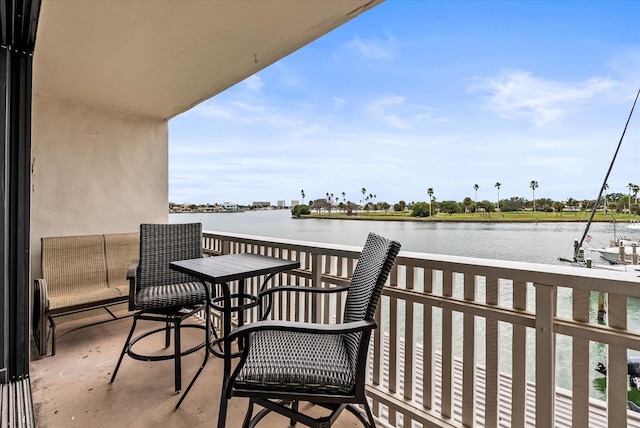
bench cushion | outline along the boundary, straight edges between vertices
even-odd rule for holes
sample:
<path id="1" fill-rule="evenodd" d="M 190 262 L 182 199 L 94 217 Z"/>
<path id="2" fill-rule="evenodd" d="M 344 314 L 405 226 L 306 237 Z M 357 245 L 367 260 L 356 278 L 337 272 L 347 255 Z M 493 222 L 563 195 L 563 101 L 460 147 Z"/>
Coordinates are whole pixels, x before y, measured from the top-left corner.
<path id="1" fill-rule="evenodd" d="M 60 309 L 75 308 L 85 306 L 89 306 L 93 303 L 105 304 L 114 301 L 122 300 L 122 295 L 118 289 L 105 288 L 103 289 L 86 291 L 79 293 L 71 293 L 66 295 L 55 297 L 49 297 L 49 312 L 54 313 Z"/>
<path id="2" fill-rule="evenodd" d="M 139 232 L 132 233 L 104 234 L 105 254 L 107 266 L 108 287 L 119 290 L 122 296 L 128 296 L 129 292 L 129 280 L 126 278 L 127 270 L 133 261 L 139 258 Z"/>

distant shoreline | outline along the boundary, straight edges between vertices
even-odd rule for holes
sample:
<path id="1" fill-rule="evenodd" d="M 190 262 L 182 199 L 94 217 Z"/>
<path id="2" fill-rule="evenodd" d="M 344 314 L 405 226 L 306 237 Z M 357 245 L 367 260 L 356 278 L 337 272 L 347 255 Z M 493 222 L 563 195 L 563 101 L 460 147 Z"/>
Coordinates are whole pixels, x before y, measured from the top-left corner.
<path id="1" fill-rule="evenodd" d="M 296 218 L 303 219 L 339 220 L 358 221 L 386 221 L 409 222 L 442 223 L 586 223 L 589 219 L 555 217 L 551 219 L 544 216 L 534 219 L 501 218 L 497 217 L 479 217 L 476 219 L 467 217 L 463 218 L 430 217 L 423 218 L 404 216 L 388 216 L 383 215 L 369 216 L 361 216 L 355 215 L 351 216 L 341 215 L 311 214 L 313 215 L 302 215 Z M 603 223 L 612 222 L 612 219 L 606 219 L 601 218 L 592 220 L 594 222 Z M 628 224 L 630 220 L 615 220 L 619 223 Z"/>

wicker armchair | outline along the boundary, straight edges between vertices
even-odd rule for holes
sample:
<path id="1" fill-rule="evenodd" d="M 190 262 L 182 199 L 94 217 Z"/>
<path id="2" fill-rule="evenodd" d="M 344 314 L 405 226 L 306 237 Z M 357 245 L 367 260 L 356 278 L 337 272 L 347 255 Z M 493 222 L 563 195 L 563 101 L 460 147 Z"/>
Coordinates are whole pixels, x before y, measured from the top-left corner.
<path id="1" fill-rule="evenodd" d="M 182 388 L 181 375 L 181 357 L 203 348 L 209 337 L 206 330 L 202 343 L 182 352 L 180 330 L 186 327 L 208 329 L 200 324 L 181 324 L 184 320 L 205 309 L 207 295 L 203 283 L 187 275 L 170 269 L 169 262 L 202 257 L 202 223 L 189 224 L 141 224 L 140 229 L 140 260 L 134 262 L 127 274 L 130 281 L 129 310 L 134 312 L 132 326 L 111 378 L 112 383 L 115 379 L 125 354 L 136 360 L 147 361 L 174 360 L 175 390 L 177 394 Z M 170 347 L 171 329 L 173 329 L 174 337 L 173 354 L 141 355 L 133 349 L 137 341 L 156 333 L 165 332 L 165 348 Z M 143 333 L 132 339 L 138 320 L 158 321 L 165 324 L 161 327 Z"/>
<path id="2" fill-rule="evenodd" d="M 342 411 L 346 409 L 355 415 L 365 426 L 374 427 L 375 423 L 365 396 L 365 383 L 366 363 L 371 332 L 377 326 L 373 318 L 383 286 L 387 279 L 400 247 L 399 243 L 370 233 L 360 256 L 348 290 L 342 324 L 320 324 L 263 320 L 238 328 L 230 335 L 229 340 L 240 339 L 246 344 L 239 363 L 227 384 L 225 395 L 229 398 L 233 396 L 248 397 L 250 401 L 243 427 L 255 426 L 268 412 L 275 411 L 290 419 L 293 426 L 297 421 L 309 427 L 328 427 L 335 421 Z M 306 401 L 330 410 L 329 415 L 313 418 L 300 411 L 299 401 Z M 265 408 L 253 416 L 253 404 L 257 404 Z M 358 403 L 365 409 L 366 417 L 353 405 Z"/>

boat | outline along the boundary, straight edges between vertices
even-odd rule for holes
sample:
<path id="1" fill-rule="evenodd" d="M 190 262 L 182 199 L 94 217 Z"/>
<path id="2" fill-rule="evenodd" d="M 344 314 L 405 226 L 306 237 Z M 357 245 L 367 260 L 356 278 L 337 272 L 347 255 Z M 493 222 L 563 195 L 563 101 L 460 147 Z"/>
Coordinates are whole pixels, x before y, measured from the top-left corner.
<path id="1" fill-rule="evenodd" d="M 627 228 L 634 230 L 640 230 L 640 221 L 638 220 L 630 220 L 629 225 L 628 223 Z"/>
<path id="2" fill-rule="evenodd" d="M 640 94 L 640 89 L 636 96 L 621 136 L 608 169 L 601 186 L 590 215 L 581 239 L 574 241 L 574 249 L 573 259 L 557 258 L 563 262 L 568 262 L 574 265 L 585 266 L 590 268 L 595 267 L 601 267 L 590 258 L 585 256 L 585 252 L 594 252 L 611 266 L 622 267 L 614 270 L 628 270 L 637 271 L 635 268 L 627 269 L 626 265 L 638 265 L 638 260 L 640 239 L 624 238 L 617 239 L 615 229 L 615 216 L 614 219 L 614 237 L 609 247 L 597 248 L 585 248 L 584 244 L 591 241 L 589 230 L 595 216 L 599 203 L 606 188 L 608 179 L 619 151 L 631 118 Z"/>
<path id="3" fill-rule="evenodd" d="M 599 248 L 585 248 L 585 251 L 595 252 L 599 255 L 601 259 L 613 265 L 618 264 L 629 264 L 638 265 L 638 256 L 640 256 L 640 243 L 637 239 L 619 238 L 611 242 L 609 247 Z"/>
<path id="4" fill-rule="evenodd" d="M 617 237 L 616 232 L 616 227 L 615 216 L 613 220 L 614 228 L 614 233 L 613 240 L 611 240 L 608 247 L 594 248 L 586 248 L 583 250 L 590 252 L 595 253 L 604 261 L 611 265 L 639 265 L 638 258 L 640 255 L 640 239 L 636 238 L 622 237 Z M 588 238 L 586 242 L 591 242 Z"/>
<path id="5" fill-rule="evenodd" d="M 634 389 L 640 392 L 640 356 L 632 356 L 627 359 L 628 368 L 627 375 L 629 378 L 629 387 Z M 607 365 L 599 361 L 594 368 L 594 370 L 602 375 L 606 378 L 607 376 Z M 640 406 L 631 400 L 631 394 L 628 395 L 627 406 L 628 409 L 636 412 L 640 412 Z"/>

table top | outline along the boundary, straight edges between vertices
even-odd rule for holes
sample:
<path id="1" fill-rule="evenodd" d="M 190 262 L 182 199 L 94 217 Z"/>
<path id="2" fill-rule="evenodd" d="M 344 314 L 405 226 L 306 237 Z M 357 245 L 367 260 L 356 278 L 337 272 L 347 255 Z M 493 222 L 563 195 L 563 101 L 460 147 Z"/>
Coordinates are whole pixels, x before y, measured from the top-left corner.
<path id="1" fill-rule="evenodd" d="M 226 255 L 185 260 L 171 262 L 170 265 L 173 269 L 193 276 L 205 281 L 219 284 L 251 277 L 282 272 L 300 267 L 300 262 L 261 255 L 244 253 Z"/>

